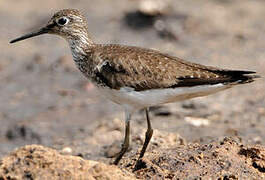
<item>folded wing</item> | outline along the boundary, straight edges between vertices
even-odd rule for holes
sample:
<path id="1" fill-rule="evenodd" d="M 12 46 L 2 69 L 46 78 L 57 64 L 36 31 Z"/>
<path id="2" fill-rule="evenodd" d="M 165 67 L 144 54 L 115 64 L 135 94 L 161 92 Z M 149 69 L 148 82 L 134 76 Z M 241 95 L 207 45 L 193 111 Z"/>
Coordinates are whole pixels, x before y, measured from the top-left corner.
<path id="1" fill-rule="evenodd" d="M 235 84 L 252 82 L 256 76 L 250 75 L 256 73 L 252 71 L 229 70 L 206 66 L 182 60 L 178 58 L 163 54 L 157 51 L 142 48 L 127 46 L 109 45 L 107 46 L 102 46 L 98 47 L 96 56 L 98 57 L 98 68 L 95 68 L 95 80 L 103 85 L 116 89 L 119 89 L 123 87 L 129 87 L 134 89 L 137 91 L 141 91 L 151 89 L 156 89 L 193 86 L 216 84 L 222 83 L 227 84 L 231 83 Z"/>

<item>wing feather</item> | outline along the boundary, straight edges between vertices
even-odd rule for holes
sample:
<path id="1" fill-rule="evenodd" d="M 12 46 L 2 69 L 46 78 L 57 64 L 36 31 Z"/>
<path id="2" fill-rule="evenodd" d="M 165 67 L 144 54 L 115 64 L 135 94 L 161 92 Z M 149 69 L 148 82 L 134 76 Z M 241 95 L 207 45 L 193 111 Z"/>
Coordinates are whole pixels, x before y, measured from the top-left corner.
<path id="1" fill-rule="evenodd" d="M 129 46 L 111 45 L 98 46 L 96 53 L 94 55 L 99 59 L 98 64 L 99 66 L 101 62 L 101 68 L 95 68 L 95 73 L 97 80 L 109 87 L 116 89 L 119 89 L 123 87 L 129 87 L 133 88 L 137 91 L 141 91 L 151 89 L 156 89 L 176 87 L 194 86 L 201 85 L 205 85 L 222 83 L 245 82 L 249 82 L 253 80 L 253 76 L 248 76 L 248 75 L 256 72 L 249 71 L 227 70 L 193 63 L 174 57 L 153 50 Z"/>

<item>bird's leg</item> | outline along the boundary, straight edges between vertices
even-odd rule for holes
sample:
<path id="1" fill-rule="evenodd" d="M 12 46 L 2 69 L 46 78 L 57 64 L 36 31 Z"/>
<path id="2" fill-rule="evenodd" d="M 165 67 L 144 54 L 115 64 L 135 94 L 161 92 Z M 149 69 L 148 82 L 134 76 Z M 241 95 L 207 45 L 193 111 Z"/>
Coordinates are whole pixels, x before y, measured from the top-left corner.
<path id="1" fill-rule="evenodd" d="M 147 124 L 147 130 L 145 134 L 145 140 L 142 148 L 140 154 L 138 161 L 143 157 L 145 152 L 152 137 L 153 133 L 153 131 L 149 117 L 149 110 L 147 107 L 145 110 L 146 114 Z"/>
<path id="2" fill-rule="evenodd" d="M 131 115 L 130 113 L 126 111 L 125 113 L 126 119 L 126 123 L 125 136 L 121 151 L 118 154 L 114 162 L 115 165 L 117 165 L 127 150 L 128 150 L 130 138 L 129 139 L 130 133 L 130 121 Z"/>
<path id="3" fill-rule="evenodd" d="M 147 107 L 145 110 L 146 114 L 147 124 L 147 130 L 145 134 L 145 140 L 143 146 L 141 150 L 140 155 L 135 165 L 134 170 L 135 171 L 141 168 L 141 163 L 142 165 L 141 161 L 142 163 L 141 159 L 144 155 L 150 141 L 153 134 L 153 131 L 149 117 L 149 110 Z"/>

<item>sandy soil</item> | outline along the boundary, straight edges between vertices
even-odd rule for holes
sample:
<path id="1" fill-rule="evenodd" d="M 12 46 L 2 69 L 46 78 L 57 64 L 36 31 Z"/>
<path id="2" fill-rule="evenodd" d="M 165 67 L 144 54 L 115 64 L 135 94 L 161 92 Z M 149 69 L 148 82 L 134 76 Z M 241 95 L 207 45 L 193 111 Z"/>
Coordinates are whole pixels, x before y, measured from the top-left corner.
<path id="1" fill-rule="evenodd" d="M 219 143 L 215 142 L 203 145 L 196 144 L 180 145 L 173 144 L 171 148 L 167 145 L 173 143 L 169 139 L 165 140 L 167 146 L 161 146 L 158 142 L 156 145 L 152 144 L 152 150 L 146 154 L 139 164 L 135 167 L 136 158 L 135 153 L 130 152 L 128 157 L 125 158 L 119 167 L 114 165 L 108 165 L 97 161 L 87 160 L 77 156 L 63 155 L 52 149 L 37 145 L 29 145 L 21 148 L 13 152 L 8 156 L 4 158 L 0 161 L 0 179 L 78 179 L 166 179 L 256 179 L 265 179 L 265 148 L 257 145 L 253 146 L 245 146 L 230 138 L 225 138 Z M 175 140 L 178 139 L 175 135 Z"/>
<path id="2" fill-rule="evenodd" d="M 76 1 L 66 0 L 28 1 L 24 0 L 4 2 L 0 0 L 0 54 L 0 157 L 3 158 L 16 148 L 26 145 L 37 144 L 50 147 L 68 155 L 80 156 L 84 159 L 109 164 L 123 139 L 124 125 L 122 108 L 102 98 L 74 66 L 68 46 L 63 39 L 53 36 L 43 36 L 12 45 L 8 43 L 11 39 L 44 25 L 53 13 L 60 9 L 67 8 L 76 8 L 81 10 L 87 18 L 91 35 L 97 43 L 117 43 L 141 46 L 156 49 L 194 62 L 226 68 L 254 70 L 261 76 L 265 76 L 264 50 L 265 44 L 265 26 L 264 22 L 265 12 L 265 0 L 198 0 L 172 1 L 170 8 L 165 15 L 153 17 L 144 16 L 138 12 L 138 0 L 80 0 Z M 133 115 L 131 148 L 119 166 L 122 172 L 127 171 L 136 178 L 150 178 L 154 176 L 162 178 L 181 178 L 182 173 L 188 180 L 197 177 L 207 178 L 215 174 L 219 177 L 234 179 L 238 178 L 247 179 L 264 175 L 264 156 L 265 134 L 265 80 L 261 78 L 256 82 L 238 87 L 210 96 L 153 108 L 151 112 L 151 119 L 155 132 L 142 166 L 138 171 L 133 172 L 131 168 L 137 157 L 137 153 L 143 142 L 146 125 L 143 112 L 139 112 Z M 210 144 L 221 153 L 222 160 L 226 162 L 228 156 L 229 163 L 242 164 L 240 172 L 245 175 L 238 175 L 232 168 L 215 168 L 219 156 L 209 155 L 214 151 L 207 149 Z M 205 147 L 207 161 L 202 159 L 202 163 L 189 163 L 199 158 L 202 147 Z M 234 137 L 221 145 L 225 137 Z M 261 159 L 255 166 L 255 158 Z M 182 151 L 187 157 L 177 153 Z M 236 157 L 238 161 L 229 158 Z M 221 172 L 225 169 L 226 174 Z"/>

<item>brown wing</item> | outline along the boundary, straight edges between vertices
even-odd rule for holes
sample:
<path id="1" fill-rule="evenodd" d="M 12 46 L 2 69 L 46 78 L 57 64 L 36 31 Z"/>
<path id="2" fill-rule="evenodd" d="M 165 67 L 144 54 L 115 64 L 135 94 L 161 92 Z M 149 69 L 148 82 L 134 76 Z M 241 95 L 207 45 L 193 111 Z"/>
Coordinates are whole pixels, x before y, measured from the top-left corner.
<path id="1" fill-rule="evenodd" d="M 255 73 L 248 71 L 234 71 L 215 68 L 188 62 L 153 50 L 140 48 L 136 47 L 115 45 L 97 45 L 94 55 L 96 60 L 95 63 L 96 68 L 94 73 L 97 81 L 105 85 L 115 89 L 119 89 L 123 87 L 131 87 L 138 91 L 153 89 L 157 89 L 175 87 L 192 86 L 208 84 L 227 83 L 238 81 L 247 81 L 253 78 L 243 74 Z"/>

